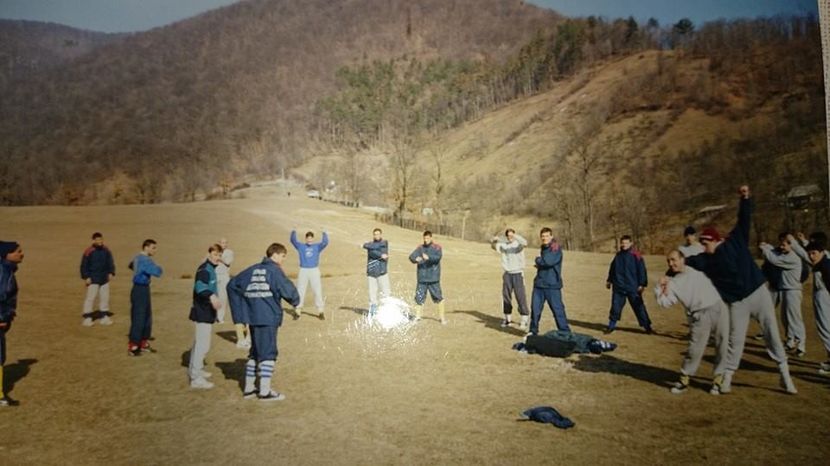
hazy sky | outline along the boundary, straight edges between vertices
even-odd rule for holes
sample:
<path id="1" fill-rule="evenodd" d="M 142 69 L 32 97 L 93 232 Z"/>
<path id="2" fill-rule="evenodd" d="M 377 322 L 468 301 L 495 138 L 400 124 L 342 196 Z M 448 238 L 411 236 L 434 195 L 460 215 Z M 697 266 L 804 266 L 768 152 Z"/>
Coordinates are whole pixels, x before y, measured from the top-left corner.
<path id="1" fill-rule="evenodd" d="M 207 10 L 233 3 L 237 0 L 0 0 L 0 18 L 33 20 L 59 23 L 78 28 L 107 32 L 125 32 L 145 30 L 186 18 Z M 530 0 L 531 3 L 552 8 L 568 16 L 600 15 L 610 18 L 634 16 L 638 21 L 654 17 L 662 24 L 675 23 L 679 18 L 688 17 L 698 24 L 707 20 L 721 18 L 769 16 L 781 13 L 792 14 L 817 13 L 817 0 Z"/>

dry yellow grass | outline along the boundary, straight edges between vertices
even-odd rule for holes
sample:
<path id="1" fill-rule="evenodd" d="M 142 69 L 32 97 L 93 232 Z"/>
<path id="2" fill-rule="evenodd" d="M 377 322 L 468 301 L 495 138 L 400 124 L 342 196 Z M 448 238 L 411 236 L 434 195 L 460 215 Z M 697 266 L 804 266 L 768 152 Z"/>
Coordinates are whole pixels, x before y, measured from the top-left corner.
<path id="1" fill-rule="evenodd" d="M 686 345 L 684 318 L 680 310 L 661 311 L 647 299 L 658 335 L 644 336 L 627 308 L 620 329 L 609 339 L 620 344 L 615 353 L 562 360 L 521 354 L 509 348 L 522 337 L 516 329 L 500 330 L 500 269 L 497 256 L 486 245 L 436 237 L 445 248 L 443 281 L 450 324 L 444 327 L 434 320 L 434 306 L 426 305 L 426 320 L 404 332 L 371 332 L 361 326 L 360 308 L 366 307 L 365 256 L 359 245 L 368 240 L 375 225 L 367 214 L 305 199 L 260 196 L 256 199 L 151 206 L 2 208 L 3 238 L 21 240 L 27 256 L 18 275 L 21 288 L 19 317 L 9 335 L 8 379 L 15 383 L 10 394 L 23 402 L 20 407 L 0 410 L 0 456 L 4 464 L 463 464 L 698 464 L 706 462 L 754 464 L 821 463 L 830 453 L 827 442 L 830 380 L 816 375 L 816 361 L 823 359 L 808 303 L 804 309 L 809 331 L 808 360 L 791 362 L 800 394 L 790 397 L 778 389 L 775 369 L 758 344 L 751 339 L 732 394 L 715 398 L 706 392 L 711 363 L 705 361 L 693 389 L 680 397 L 668 393 Z M 231 325 L 217 325 L 207 363 L 217 387 L 207 391 L 190 390 L 181 359 L 192 343 L 193 326 L 187 319 L 193 282 L 180 276 L 193 273 L 211 242 L 226 235 L 237 254 L 236 271 L 258 260 L 270 241 L 287 242 L 293 223 L 301 229 L 327 227 L 333 240 L 322 261 L 329 319 L 287 319 L 279 334 L 280 355 L 274 387 L 286 393 L 288 400 L 270 405 L 241 399 L 244 353 L 230 342 Z M 127 264 L 146 236 L 159 240 L 158 262 L 166 271 L 153 285 L 155 353 L 132 359 L 125 354 L 129 316 Z M 574 330 L 600 336 L 610 299 L 603 285 L 610 255 L 565 252 L 565 302 Z M 83 328 L 79 318 L 84 289 L 77 273 L 80 256 L 93 230 L 102 231 L 117 260 L 118 274 L 113 284 L 114 326 Z M 420 233 L 383 226 L 392 247 L 391 272 L 395 293 L 411 301 L 415 273 L 405 258 L 420 239 Z M 550 403 L 577 423 L 570 431 L 516 420 L 523 408 Z M 661 257 L 648 257 L 652 280 L 664 268 Z M 288 274 L 297 272 L 296 253 L 289 251 Z M 552 317 L 546 309 L 541 330 L 552 328 Z"/>

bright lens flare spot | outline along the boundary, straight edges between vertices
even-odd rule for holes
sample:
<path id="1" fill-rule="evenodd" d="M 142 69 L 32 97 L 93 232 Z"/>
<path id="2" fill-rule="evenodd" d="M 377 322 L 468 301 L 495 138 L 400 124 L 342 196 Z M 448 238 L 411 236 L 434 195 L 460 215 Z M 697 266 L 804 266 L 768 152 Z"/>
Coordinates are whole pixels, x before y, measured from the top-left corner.
<path id="1" fill-rule="evenodd" d="M 380 300 L 377 311 L 372 321 L 384 329 L 393 329 L 409 323 L 410 319 L 409 305 L 401 299 L 393 297 L 387 297 Z"/>

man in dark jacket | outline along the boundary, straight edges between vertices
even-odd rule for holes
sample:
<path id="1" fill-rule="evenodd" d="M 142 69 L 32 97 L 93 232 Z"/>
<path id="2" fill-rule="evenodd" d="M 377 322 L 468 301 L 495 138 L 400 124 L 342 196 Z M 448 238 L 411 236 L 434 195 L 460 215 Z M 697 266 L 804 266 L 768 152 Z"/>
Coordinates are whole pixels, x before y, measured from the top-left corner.
<path id="1" fill-rule="evenodd" d="M 367 266 L 366 270 L 368 283 L 369 295 L 369 318 L 375 317 L 378 307 L 378 288 L 380 292 L 381 299 L 391 296 L 391 287 L 388 272 L 389 247 L 387 241 L 382 238 L 382 230 L 376 227 L 373 231 L 373 241 L 364 243 L 362 247 L 367 251 Z"/>
<path id="2" fill-rule="evenodd" d="M 534 281 L 531 304 L 531 320 L 529 334 L 538 335 L 539 323 L 545 302 L 547 302 L 553 314 L 558 331 L 570 331 L 562 298 L 562 279 L 561 270 L 563 255 L 561 248 L 557 241 L 552 238 L 552 229 L 545 227 L 540 232 L 541 247 L 539 256 L 535 258 L 535 266 L 538 271 Z"/>
<path id="3" fill-rule="evenodd" d="M 210 349 L 212 326 L 217 320 L 217 310 L 221 308 L 222 303 L 218 296 L 217 279 L 215 268 L 221 262 L 223 249 L 220 244 L 214 244 L 208 248 L 208 257 L 198 268 L 196 273 L 193 292 L 193 302 L 189 317 L 195 324 L 195 336 L 190 355 L 189 372 L 191 388 L 208 389 L 215 385 L 205 379 L 212 375 L 204 370 L 204 359 Z"/>
<path id="4" fill-rule="evenodd" d="M 82 325 L 89 327 L 94 324 L 93 315 L 93 306 L 96 295 L 99 299 L 99 308 L 103 316 L 98 322 L 102 325 L 111 325 L 112 321 L 109 316 L 109 282 L 115 274 L 115 267 L 112 253 L 104 244 L 103 236 L 99 231 L 92 234 L 92 245 L 84 251 L 80 266 L 80 273 L 87 290 L 83 308 L 83 318 Z"/>
<path id="5" fill-rule="evenodd" d="M 6 359 L 6 336 L 17 313 L 17 303 L 18 287 L 15 274 L 24 256 L 22 249 L 17 242 L 0 241 L 0 407 L 18 404 L 15 401 L 6 396 L 3 383 L 4 366 Z"/>
<path id="6" fill-rule="evenodd" d="M 280 302 L 284 300 L 295 307 L 299 304 L 300 298 L 296 288 L 286 276 L 281 267 L 287 253 L 286 247 L 278 243 L 272 243 L 266 251 L 266 255 L 260 263 L 251 266 L 241 272 L 228 283 L 227 289 L 234 322 L 249 325 L 251 342 L 251 347 L 246 365 L 246 373 L 243 397 L 247 399 L 258 398 L 262 401 L 278 401 L 286 399 L 284 395 L 270 389 L 278 353 L 277 344 L 277 332 L 283 321 L 283 311 Z M 257 367 L 259 371 L 260 384 L 258 394 L 256 388 Z"/>
<path id="7" fill-rule="evenodd" d="M 610 265 L 606 285 L 608 289 L 612 289 L 612 301 L 609 316 L 609 323 L 604 333 L 610 333 L 614 331 L 617 323 L 620 319 L 622 310 L 627 299 L 632 308 L 640 326 L 649 334 L 653 332 L 650 319 L 642 297 L 643 291 L 647 285 L 647 273 L 644 261 L 641 254 L 633 246 L 631 236 L 623 235 L 620 239 L 620 249 L 615 256 Z"/>
<path id="8" fill-rule="evenodd" d="M 409 260 L 417 266 L 417 283 L 415 295 L 415 320 L 421 320 L 423 305 L 428 290 L 433 302 L 437 304 L 440 322 L 446 325 L 445 310 L 440 282 L 442 251 L 441 245 L 433 242 L 431 231 L 424 231 L 423 236 L 423 243 L 416 248 L 409 256 Z"/>
<path id="9" fill-rule="evenodd" d="M 765 278 L 749 250 L 749 246 L 752 206 L 749 187 L 744 185 L 739 188 L 740 197 L 737 222 L 727 239 L 722 239 L 716 228 L 708 227 L 700 234 L 700 240 L 705 249 L 704 253 L 688 258 L 686 264 L 703 272 L 709 277 L 724 301 L 729 306 L 730 322 L 729 348 L 726 368 L 720 390 L 721 393 L 730 393 L 733 374 L 739 367 L 743 351 L 750 317 L 758 321 L 763 331 L 768 354 L 779 366 L 781 386 L 790 394 L 798 393 L 789 372 L 786 352 L 782 343 L 775 317 L 774 305 L 769 291 L 765 286 Z"/>

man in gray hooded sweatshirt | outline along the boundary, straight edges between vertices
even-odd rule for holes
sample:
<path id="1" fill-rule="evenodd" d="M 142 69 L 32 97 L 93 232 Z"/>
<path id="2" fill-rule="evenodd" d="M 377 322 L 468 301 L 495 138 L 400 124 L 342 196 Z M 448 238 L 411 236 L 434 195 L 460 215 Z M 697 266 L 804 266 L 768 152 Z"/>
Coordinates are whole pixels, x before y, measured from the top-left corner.
<path id="1" fill-rule="evenodd" d="M 511 227 L 505 230 L 505 238 L 494 236 L 491 240 L 491 247 L 501 255 L 501 264 L 504 270 L 502 293 L 504 318 L 501 327 L 508 327 L 511 323 L 513 305 L 511 295 L 515 295 L 521 317 L 520 329 L 527 330 L 529 319 L 529 313 L 523 276 L 525 265 L 524 249 L 528 243 L 523 237 L 517 234 Z"/>

